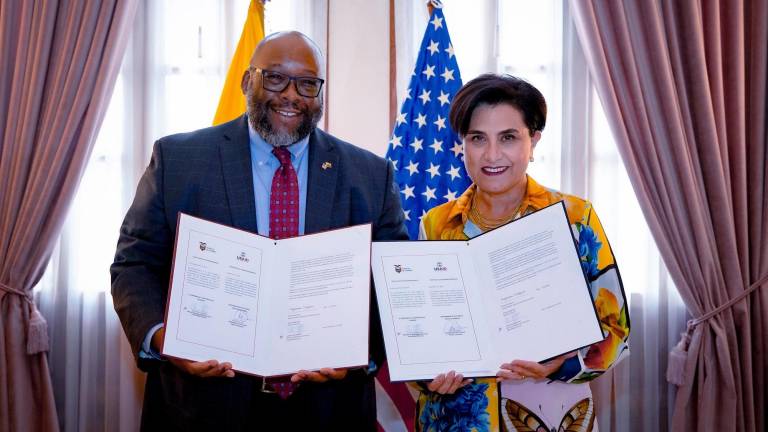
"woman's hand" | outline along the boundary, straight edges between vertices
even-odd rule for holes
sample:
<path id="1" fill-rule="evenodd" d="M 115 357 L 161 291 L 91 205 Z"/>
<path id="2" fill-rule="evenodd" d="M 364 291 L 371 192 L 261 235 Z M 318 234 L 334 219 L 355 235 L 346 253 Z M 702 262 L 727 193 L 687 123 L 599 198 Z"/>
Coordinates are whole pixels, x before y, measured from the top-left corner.
<path id="1" fill-rule="evenodd" d="M 505 363 L 500 366 L 501 370 L 497 374 L 497 382 L 505 380 L 523 380 L 527 378 L 540 379 L 544 379 L 556 371 L 561 367 L 565 360 L 576 355 L 576 351 L 563 355 L 544 363 L 540 363 L 521 360 L 515 360 L 509 363 Z"/>
<path id="2" fill-rule="evenodd" d="M 474 381 L 471 379 L 464 379 L 463 375 L 454 373 L 456 371 L 451 371 L 446 374 L 441 374 L 436 377 L 429 383 L 427 385 L 428 390 L 441 394 L 453 394 L 459 389 Z"/>

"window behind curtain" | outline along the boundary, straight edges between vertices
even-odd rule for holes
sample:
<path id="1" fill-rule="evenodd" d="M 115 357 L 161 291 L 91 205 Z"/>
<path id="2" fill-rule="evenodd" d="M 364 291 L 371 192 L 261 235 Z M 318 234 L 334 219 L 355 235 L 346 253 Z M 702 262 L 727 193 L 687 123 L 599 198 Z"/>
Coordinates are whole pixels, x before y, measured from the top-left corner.
<path id="1" fill-rule="evenodd" d="M 527 80 L 544 94 L 548 109 L 547 123 L 534 153 L 535 161 L 529 165 L 528 173 L 543 185 L 585 197 L 593 202 L 604 225 L 619 263 L 627 292 L 645 293 L 656 290 L 659 284 L 659 255 L 632 189 L 598 98 L 595 94 L 586 71 L 573 66 L 573 62 L 584 62 L 583 52 L 570 52 L 563 42 L 576 34 L 566 35 L 567 11 L 562 0 L 479 0 L 470 2 L 459 0 L 443 0 L 445 14 L 464 83 L 484 72 L 507 73 Z M 570 100 L 576 92 L 564 87 L 565 82 L 584 83 L 584 99 Z M 414 32 L 420 35 L 426 22 L 426 16 L 421 20 L 414 20 Z M 570 191 L 562 186 L 579 184 L 585 187 Z M 577 80 L 567 74 L 584 73 Z M 586 139 L 572 139 L 582 135 Z M 576 43 L 568 46 L 581 47 Z"/>
<path id="2" fill-rule="evenodd" d="M 117 80 L 112 98 L 65 226 L 60 251 L 64 261 L 61 267 L 70 288 L 92 293 L 109 292 L 110 282 L 107 270 L 113 259 L 120 223 L 132 199 L 139 177 L 148 163 L 154 141 L 165 135 L 199 129 L 211 125 L 232 54 L 240 37 L 250 0 L 165 0 L 144 2 L 137 15 L 133 37 Z M 311 0 L 270 1 L 265 8 L 265 33 L 288 29 L 297 29 L 312 35 L 320 30 L 308 14 L 315 6 Z M 43 279 L 52 284 L 52 276 Z"/>

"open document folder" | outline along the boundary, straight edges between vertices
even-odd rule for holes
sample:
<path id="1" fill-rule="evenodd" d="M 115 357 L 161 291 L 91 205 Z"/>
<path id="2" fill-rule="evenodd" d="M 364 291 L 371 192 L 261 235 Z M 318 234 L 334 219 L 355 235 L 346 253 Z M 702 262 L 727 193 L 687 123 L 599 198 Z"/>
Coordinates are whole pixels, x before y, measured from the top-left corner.
<path id="1" fill-rule="evenodd" d="M 236 371 L 262 376 L 286 375 L 301 370 L 363 366 L 368 364 L 368 327 L 369 321 L 371 224 L 363 225 L 286 239 L 275 240 L 180 213 L 177 228 L 173 270 L 167 304 L 163 355 L 197 361 L 214 360 L 231 362 Z"/>
<path id="2" fill-rule="evenodd" d="M 602 340 L 603 335 L 563 205 L 559 202 L 467 241 L 374 242 L 372 248 L 372 266 L 384 337 L 390 375 L 394 381 L 431 379 L 441 373 L 454 370 L 466 377 L 494 376 L 502 364 L 517 359 L 535 361 L 543 361 Z"/>

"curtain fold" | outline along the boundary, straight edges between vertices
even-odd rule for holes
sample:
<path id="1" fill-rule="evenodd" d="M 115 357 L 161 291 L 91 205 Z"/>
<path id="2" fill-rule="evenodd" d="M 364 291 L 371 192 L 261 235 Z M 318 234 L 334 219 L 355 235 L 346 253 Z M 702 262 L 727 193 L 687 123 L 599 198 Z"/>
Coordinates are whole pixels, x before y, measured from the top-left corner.
<path id="1" fill-rule="evenodd" d="M 697 319 L 736 298 L 768 272 L 768 224 L 766 132 L 766 64 L 768 60 L 768 3 L 760 0 L 731 1 L 619 2 L 607 0 L 571 0 L 574 19 L 593 78 L 639 201 L 669 272 L 694 320 L 682 342 L 677 359 L 684 371 L 676 397 L 673 430 L 766 430 L 766 320 L 768 292 L 764 284 L 739 302 L 697 325 Z"/>
<path id="2" fill-rule="evenodd" d="M 48 337 L 45 322 L 32 300 L 31 291 L 42 275 L 83 170 L 107 105 L 124 51 L 138 0 L 86 1 L 30 1 L 0 3 L 0 158 L 0 431 L 31 430 L 58 430 L 58 425 L 46 355 Z"/>

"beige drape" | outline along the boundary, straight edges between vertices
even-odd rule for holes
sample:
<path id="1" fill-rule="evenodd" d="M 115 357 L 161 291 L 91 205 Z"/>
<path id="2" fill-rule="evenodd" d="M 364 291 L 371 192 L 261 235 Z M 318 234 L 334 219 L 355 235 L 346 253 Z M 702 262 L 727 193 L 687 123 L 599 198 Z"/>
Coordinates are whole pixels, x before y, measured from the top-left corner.
<path id="1" fill-rule="evenodd" d="M 137 0 L 43 1 L 0 1 L 0 431 L 19 431 L 58 430 L 46 356 L 47 344 L 46 323 L 32 302 L 31 290 L 42 274 L 87 160 L 108 102 L 121 61 Z"/>
<path id="2" fill-rule="evenodd" d="M 695 321 L 682 348 L 688 351 L 687 358 L 677 353 L 682 373 L 669 376 L 682 379 L 676 396 L 673 431 L 766 431 L 766 391 L 768 286 L 758 283 L 768 272 L 768 192 L 766 122 L 768 43 L 768 2 L 763 0 L 661 1 L 570 0 L 575 22 L 596 86 L 639 201 L 666 265 Z M 733 305 L 703 321 L 716 309 L 739 297 Z"/>

